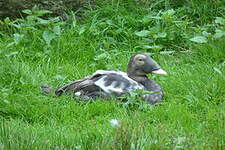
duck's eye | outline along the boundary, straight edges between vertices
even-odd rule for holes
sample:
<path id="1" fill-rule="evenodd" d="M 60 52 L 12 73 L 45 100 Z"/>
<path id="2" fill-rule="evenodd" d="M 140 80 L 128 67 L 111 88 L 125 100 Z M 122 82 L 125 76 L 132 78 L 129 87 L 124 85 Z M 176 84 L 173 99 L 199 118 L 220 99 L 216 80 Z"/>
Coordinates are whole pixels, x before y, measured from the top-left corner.
<path id="1" fill-rule="evenodd" d="M 141 58 L 139 58 L 138 61 L 143 61 L 143 59 Z"/>

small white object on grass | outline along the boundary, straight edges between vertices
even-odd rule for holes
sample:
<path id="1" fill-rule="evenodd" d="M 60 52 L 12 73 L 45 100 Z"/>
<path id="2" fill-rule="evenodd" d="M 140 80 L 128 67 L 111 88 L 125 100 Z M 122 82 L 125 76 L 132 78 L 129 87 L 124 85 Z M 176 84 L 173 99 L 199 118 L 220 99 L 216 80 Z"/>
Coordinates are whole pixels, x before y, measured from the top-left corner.
<path id="1" fill-rule="evenodd" d="M 120 125 L 118 120 L 116 119 L 112 119 L 109 121 L 112 127 L 119 127 Z"/>

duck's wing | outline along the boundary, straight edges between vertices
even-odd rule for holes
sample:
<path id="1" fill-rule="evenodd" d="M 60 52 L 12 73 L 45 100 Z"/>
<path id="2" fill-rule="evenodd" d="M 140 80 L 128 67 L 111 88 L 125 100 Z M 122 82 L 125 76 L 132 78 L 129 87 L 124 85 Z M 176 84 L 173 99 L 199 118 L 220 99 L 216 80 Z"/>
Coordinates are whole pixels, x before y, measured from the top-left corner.
<path id="1" fill-rule="evenodd" d="M 75 94 L 77 96 L 89 98 L 93 98 L 101 96 L 105 97 L 116 96 L 120 96 L 123 94 L 131 92 L 132 90 L 143 89 L 143 86 L 127 76 L 128 75 L 124 72 L 112 70 L 99 70 L 90 76 L 80 80 L 77 80 L 61 87 L 56 90 L 56 95 L 60 96 L 61 94 L 71 92 Z"/>
<path id="2" fill-rule="evenodd" d="M 103 70 L 99 70 L 97 71 L 93 74 L 90 76 L 88 76 L 82 79 L 73 81 L 56 89 L 55 91 L 55 95 L 57 96 L 61 96 L 64 93 L 73 93 L 79 96 L 80 94 L 84 94 L 84 92 L 82 90 L 86 88 L 86 91 L 93 91 L 94 86 L 93 88 L 94 83 L 93 81 L 97 80 L 99 78 L 104 75 L 108 73 L 108 72 Z"/>
<path id="3" fill-rule="evenodd" d="M 58 96 L 60 96 L 64 93 L 71 93 L 80 86 L 79 85 L 79 84 L 89 79 L 89 77 L 85 77 L 85 78 L 78 80 L 76 80 L 72 82 L 67 84 L 60 87 L 55 90 L 55 94 Z"/>
<path id="4" fill-rule="evenodd" d="M 95 86 L 96 85 L 103 90 L 105 94 L 108 95 L 120 96 L 123 94 L 131 92 L 132 90 L 143 89 L 143 86 L 132 79 L 128 77 L 127 73 L 119 71 L 111 70 L 112 71 L 99 70 L 98 73 L 102 74 L 101 78 L 98 78 L 100 79 L 94 81 Z"/>

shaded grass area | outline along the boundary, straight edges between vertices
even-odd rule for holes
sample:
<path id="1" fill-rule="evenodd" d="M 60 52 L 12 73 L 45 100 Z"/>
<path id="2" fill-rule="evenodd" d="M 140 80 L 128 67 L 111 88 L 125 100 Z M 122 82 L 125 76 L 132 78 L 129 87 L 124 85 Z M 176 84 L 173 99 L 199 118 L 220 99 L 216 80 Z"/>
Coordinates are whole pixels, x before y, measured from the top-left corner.
<path id="1" fill-rule="evenodd" d="M 135 20 L 145 12 L 130 12 L 125 8 L 112 15 L 112 8 L 108 7 L 90 11 L 91 17 L 86 19 L 86 23 L 79 24 L 64 31 L 47 45 L 42 38 L 42 29 L 35 32 L 22 33 L 27 37 L 16 43 L 11 44 L 14 38 L 5 35 L 0 42 L 0 77 L 1 81 L 0 104 L 0 149 L 125 149 L 223 149 L 225 145 L 225 105 L 224 101 L 225 89 L 225 62 L 224 58 L 225 52 L 225 39 L 212 40 L 205 44 L 188 44 L 186 50 L 164 51 L 170 53 L 163 53 L 149 49 L 136 48 L 141 39 L 134 36 L 135 30 L 145 28 L 136 24 Z M 42 95 L 39 90 L 40 84 L 46 83 L 55 87 L 83 77 L 89 75 L 99 69 L 116 69 L 125 71 L 130 55 L 140 51 L 144 51 L 152 54 L 154 58 L 169 75 L 163 76 L 149 75 L 150 78 L 155 80 L 161 85 L 165 92 L 164 101 L 159 105 L 153 107 L 141 102 L 132 106 L 125 106 L 123 102 L 114 99 L 106 101 L 100 99 L 90 102 L 80 101 L 69 96 L 55 97 Z M 112 127 L 109 122 L 112 118 L 119 120 L 120 127 Z M 124 11 L 125 18 L 120 19 L 117 15 Z M 173 40 L 174 45 L 180 40 Z M 103 30 L 106 26 L 108 30 Z"/>

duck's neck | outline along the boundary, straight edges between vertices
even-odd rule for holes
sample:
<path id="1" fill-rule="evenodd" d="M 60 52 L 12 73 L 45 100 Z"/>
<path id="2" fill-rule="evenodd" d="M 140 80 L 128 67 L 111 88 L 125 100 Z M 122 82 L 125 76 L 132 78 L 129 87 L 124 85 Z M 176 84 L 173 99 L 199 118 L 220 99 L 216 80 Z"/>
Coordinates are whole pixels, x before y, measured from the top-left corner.
<path id="1" fill-rule="evenodd" d="M 129 75 L 128 73 L 128 77 L 129 77 L 137 82 L 141 84 L 145 87 L 146 90 L 151 91 L 161 91 L 161 89 L 159 85 L 154 81 L 149 79 L 146 75 L 141 76 L 139 75 Z"/>
<path id="2" fill-rule="evenodd" d="M 140 83 L 141 82 L 145 82 L 143 81 L 149 80 L 147 76 L 145 75 L 133 75 L 132 73 L 132 75 L 128 73 L 128 77 L 134 80 L 135 80 L 135 81 Z"/>
<path id="3" fill-rule="evenodd" d="M 149 80 L 146 74 L 147 73 L 142 72 L 144 71 L 139 70 L 134 66 L 132 66 L 133 62 L 132 64 L 132 58 L 128 65 L 127 69 L 127 73 L 128 77 L 134 80 L 139 83 L 144 82 L 147 80 Z"/>

